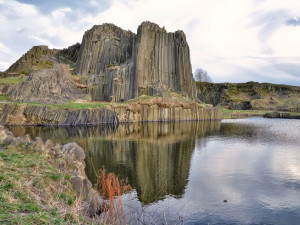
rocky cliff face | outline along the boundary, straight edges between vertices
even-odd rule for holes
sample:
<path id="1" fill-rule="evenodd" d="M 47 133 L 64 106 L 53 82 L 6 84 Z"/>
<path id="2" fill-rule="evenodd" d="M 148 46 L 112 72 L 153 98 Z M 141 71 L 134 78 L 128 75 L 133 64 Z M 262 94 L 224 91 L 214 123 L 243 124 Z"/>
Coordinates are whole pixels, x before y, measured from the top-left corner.
<path id="1" fill-rule="evenodd" d="M 61 64 L 57 64 L 51 69 L 46 69 L 34 71 L 31 71 L 26 81 L 16 86 L 10 91 L 9 95 L 14 101 L 29 102 L 52 103 L 62 103 L 66 101 L 82 98 L 88 98 L 76 87 L 75 83 L 70 74 L 68 65 Z"/>
<path id="2" fill-rule="evenodd" d="M 210 107 L 204 107 L 195 103 L 185 103 L 173 104 L 171 99 L 158 100 L 154 99 L 153 101 L 143 102 L 137 102 L 129 104 L 116 104 L 98 108 L 74 109 L 68 109 L 45 106 L 33 105 L 22 105 L 10 103 L 0 105 L 0 125 L 87 125 L 104 124 L 133 123 L 156 121 L 162 121 L 166 122 L 173 121 L 204 120 L 221 120 L 221 114 L 218 109 Z"/>
<path id="3" fill-rule="evenodd" d="M 56 49 L 49 49 L 48 46 L 35 46 L 33 47 L 13 64 L 6 70 L 6 74 L 13 73 L 21 73 L 26 74 L 33 70 L 48 69 L 53 67 L 53 65 L 59 63 L 74 64 L 78 56 L 80 45 L 79 43 L 71 46 L 67 48 L 62 50 Z"/>
<path id="4" fill-rule="evenodd" d="M 132 65 L 132 51 L 135 34 L 129 31 L 125 31 L 118 27 L 112 24 L 104 24 L 100 26 L 95 26 L 91 29 L 85 32 L 83 38 L 76 65 L 76 74 L 87 76 L 86 82 L 88 85 L 93 100 L 100 100 L 109 101 L 113 100 L 112 95 L 114 98 L 126 100 L 132 98 L 133 98 L 132 91 L 132 87 L 129 85 L 132 81 Z"/>
<path id="5" fill-rule="evenodd" d="M 184 34 L 181 30 L 174 33 L 168 33 L 157 25 L 149 22 L 144 22 L 139 26 L 137 35 L 129 31 L 125 31 L 111 24 L 104 24 L 100 26 L 95 26 L 90 30 L 86 32 L 83 38 L 76 65 L 76 73 L 87 78 L 85 82 L 88 86 L 94 100 L 117 101 L 124 101 L 145 94 L 150 95 L 159 94 L 164 91 L 173 91 L 178 92 L 191 99 L 196 99 L 196 87 L 192 75 L 189 48 Z"/>
<path id="6" fill-rule="evenodd" d="M 226 108 L 233 109 L 244 109 L 267 110 L 289 111 L 294 112 L 298 111 L 300 107 L 300 87 L 285 85 L 281 85 L 265 83 L 250 82 L 246 83 L 225 83 L 215 84 L 213 83 L 197 82 L 197 86 L 198 98 L 202 101 L 206 103 L 214 105 L 214 106 L 219 105 L 225 106 Z"/>
<path id="7" fill-rule="evenodd" d="M 34 46 L 26 53 L 19 59 L 13 64 L 12 64 L 6 72 L 9 73 L 27 73 L 32 70 L 36 69 L 51 68 L 55 62 L 57 62 L 56 54 L 57 55 L 59 51 L 60 50 L 54 49 L 50 49 L 46 46 Z"/>
<path id="8" fill-rule="evenodd" d="M 21 105 L 9 104 L 5 104 L 0 107 L 0 124 L 3 125 L 61 125 L 90 125 L 110 123 L 111 124 L 117 124 L 118 122 L 114 112 L 106 108 L 90 109 L 72 109 L 54 108 L 45 106 Z"/>
<path id="9" fill-rule="evenodd" d="M 139 26 L 137 36 L 137 41 L 135 49 L 135 71 L 137 82 L 138 94 L 143 94 L 146 90 L 146 94 L 151 94 L 151 89 L 154 90 L 158 87 L 165 86 L 174 91 L 179 92 L 193 99 L 196 99 L 196 88 L 191 69 L 189 47 L 187 43 L 185 35 L 183 31 L 178 31 L 174 33 L 168 33 L 157 25 L 149 22 L 144 22 Z"/>
<path id="10" fill-rule="evenodd" d="M 75 44 L 67 48 L 60 50 L 58 54 L 57 53 L 57 58 L 63 62 L 66 61 L 71 61 L 71 63 L 75 63 L 78 57 L 79 52 L 80 48 L 80 44 L 78 43 Z"/>

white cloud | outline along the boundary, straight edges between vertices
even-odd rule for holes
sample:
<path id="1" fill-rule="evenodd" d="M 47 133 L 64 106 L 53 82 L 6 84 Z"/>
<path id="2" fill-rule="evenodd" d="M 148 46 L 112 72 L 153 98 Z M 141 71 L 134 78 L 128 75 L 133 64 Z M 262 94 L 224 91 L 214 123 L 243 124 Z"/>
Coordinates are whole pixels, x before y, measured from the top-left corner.
<path id="1" fill-rule="evenodd" d="M 41 43 L 42 44 L 48 44 L 50 41 L 46 39 L 40 38 L 33 35 L 29 35 L 28 38 L 33 39 Z"/>
<path id="2" fill-rule="evenodd" d="M 65 18 L 65 16 L 67 12 L 71 12 L 72 10 L 69 8 L 63 8 L 55 10 L 51 13 L 53 18 L 56 19 L 62 19 L 64 16 Z"/>
<path id="3" fill-rule="evenodd" d="M 280 83 L 288 82 L 300 84 L 299 80 L 300 74 L 291 74 L 287 71 L 280 70 L 274 66 L 274 58 L 300 66 L 300 46 L 298 42 L 300 38 L 300 26 L 287 26 L 286 21 L 292 18 L 298 18 L 300 14 L 300 5 L 298 0 L 267 0 L 263 1 L 251 0 L 209 0 L 187 0 L 183 1 L 163 0 L 110 0 L 110 7 L 105 10 L 95 14 L 81 13 L 79 9 L 75 10 L 67 7 L 57 9 L 47 16 L 39 13 L 35 7 L 13 1 L 6 2 L 0 0 L 2 7 L 5 12 L 0 14 L 0 18 L 4 25 L 0 30 L 4 37 L 0 37 L 0 41 L 10 48 L 8 39 L 17 32 L 14 27 L 18 27 L 21 39 L 29 36 L 36 37 L 35 43 L 33 37 L 27 44 L 41 44 L 40 40 L 52 47 L 61 48 L 80 41 L 85 30 L 91 28 L 94 24 L 113 23 L 125 29 L 129 29 L 135 32 L 141 22 L 147 20 L 157 23 L 161 26 L 165 26 L 168 31 L 172 32 L 179 29 L 185 31 L 190 47 L 193 68 L 201 67 L 208 71 L 215 82 L 228 82 L 253 80 L 262 81 L 270 81 Z M 69 15 L 76 11 L 78 19 L 73 21 L 69 19 Z M 90 0 L 87 4 L 96 7 L 100 7 L 96 0 Z M 10 19 L 15 14 L 16 18 Z"/>
<path id="4" fill-rule="evenodd" d="M 190 45 L 191 57 L 193 68 L 202 67 L 207 70 L 214 80 L 219 82 L 230 81 L 232 82 L 237 81 L 244 82 L 249 80 L 268 81 L 273 81 L 279 83 L 285 83 L 289 77 L 288 82 L 293 83 L 295 81 L 299 83 L 300 71 L 297 77 L 287 74 L 272 67 L 272 61 L 269 57 L 276 57 L 281 58 L 290 57 L 300 57 L 300 45 L 297 43 L 300 38 L 300 34 L 296 31 L 295 27 L 287 27 L 285 23 L 286 19 L 300 14 L 299 2 L 293 0 L 283 1 L 276 0 L 259 2 L 251 0 L 227 0 L 229 1 L 215 0 L 208 1 L 202 0 L 195 0 L 175 1 L 167 0 L 163 1 L 157 0 L 140 0 L 138 1 L 115 1 L 109 9 L 96 15 L 85 18 L 86 21 L 91 24 L 104 21 L 108 21 L 116 24 L 126 29 L 130 29 L 134 31 L 141 21 L 148 20 L 155 22 L 166 27 L 167 30 L 172 31 L 180 29 L 185 31 Z M 279 10 L 283 14 L 277 14 Z"/>

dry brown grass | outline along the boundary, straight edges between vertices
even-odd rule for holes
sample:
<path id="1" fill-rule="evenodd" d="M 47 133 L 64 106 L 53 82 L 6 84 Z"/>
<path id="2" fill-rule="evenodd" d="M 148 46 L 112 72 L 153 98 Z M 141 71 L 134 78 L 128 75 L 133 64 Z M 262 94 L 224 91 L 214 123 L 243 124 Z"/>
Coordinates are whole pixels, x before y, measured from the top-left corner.
<path id="1" fill-rule="evenodd" d="M 122 194 L 129 192 L 131 190 L 131 186 L 128 183 L 128 179 L 119 179 L 115 174 L 111 173 L 106 173 L 106 171 L 103 167 L 103 169 L 99 170 L 97 175 L 98 185 L 98 189 L 101 194 L 103 199 L 108 200 L 109 203 L 104 205 L 103 222 L 110 224 L 127 224 L 123 207 L 122 198 Z"/>

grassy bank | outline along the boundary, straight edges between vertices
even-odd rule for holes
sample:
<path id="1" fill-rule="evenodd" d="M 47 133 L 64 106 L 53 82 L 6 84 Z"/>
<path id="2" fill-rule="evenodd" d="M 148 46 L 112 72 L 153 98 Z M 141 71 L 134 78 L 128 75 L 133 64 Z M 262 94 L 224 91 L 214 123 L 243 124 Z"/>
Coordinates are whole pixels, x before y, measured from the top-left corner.
<path id="1" fill-rule="evenodd" d="M 84 216 L 79 213 L 79 203 L 71 186 L 70 176 L 65 174 L 58 169 L 59 160 L 51 159 L 43 152 L 37 152 L 30 148 L 26 148 L 24 143 L 18 147 L 9 146 L 4 150 L 2 145 L 0 152 L 0 224 L 70 224 L 87 223 Z"/>
<path id="2" fill-rule="evenodd" d="M 219 108 L 222 114 L 222 118 L 225 119 L 243 118 L 258 116 L 256 117 L 262 117 L 267 113 L 273 112 L 274 111 L 260 110 L 232 110 L 224 108 L 224 107 L 219 106 L 216 108 Z M 292 116 L 300 116 L 300 113 L 290 112 L 284 112 L 282 113 L 287 113 L 291 115 Z"/>
<path id="3" fill-rule="evenodd" d="M 222 114 L 222 118 L 224 119 L 239 118 L 246 117 L 257 116 L 261 116 L 261 117 L 266 113 L 270 111 L 256 110 L 232 110 L 221 107 L 218 107 L 220 110 Z"/>
<path id="4" fill-rule="evenodd" d="M 163 98 L 156 96 L 142 96 L 123 102 L 110 102 L 88 101 L 76 101 L 68 102 L 61 104 L 48 104 L 44 103 L 26 102 L 20 102 L 12 101 L 10 97 L 6 95 L 0 95 L 0 101 L 2 101 L 2 103 L 10 103 L 22 105 L 26 105 L 45 106 L 53 108 L 76 109 L 87 109 L 103 107 L 110 105 L 117 106 L 124 106 L 128 104 L 139 103 L 150 103 L 148 104 L 160 102 L 163 104 L 166 104 L 171 102 L 173 105 L 178 105 L 196 103 L 190 100 L 185 99 L 180 96 L 180 95 L 173 93 L 173 96 Z M 208 104 L 201 103 L 197 103 L 200 106 L 205 107 L 210 107 L 210 105 Z"/>
<path id="5" fill-rule="evenodd" d="M 75 109 L 94 108 L 102 107 L 111 104 L 112 103 L 104 102 L 89 102 L 85 101 L 81 102 L 67 102 L 63 104 L 49 104 L 43 103 L 25 102 L 18 102 L 12 101 L 12 100 L 9 96 L 5 95 L 0 95 L 0 101 L 2 101 L 2 103 L 10 103 L 22 105 L 28 105 L 47 106 L 53 108 Z"/>

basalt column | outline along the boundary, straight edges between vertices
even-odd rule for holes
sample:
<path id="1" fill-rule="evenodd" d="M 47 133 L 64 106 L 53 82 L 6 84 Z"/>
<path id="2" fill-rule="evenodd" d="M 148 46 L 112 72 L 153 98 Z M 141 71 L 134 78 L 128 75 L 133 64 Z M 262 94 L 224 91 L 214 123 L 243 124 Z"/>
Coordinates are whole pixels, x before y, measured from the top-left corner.
<path id="1" fill-rule="evenodd" d="M 138 30 L 135 57 L 135 71 L 137 79 L 137 91 L 136 96 L 144 93 L 150 95 L 161 90 L 169 90 L 178 92 L 192 99 L 197 99 L 195 82 L 192 75 L 192 70 L 190 60 L 189 46 L 188 46 L 185 35 L 183 31 L 178 31 L 174 33 L 167 33 L 165 29 L 161 28 L 157 25 L 149 22 L 144 22 L 139 26 Z"/>
<path id="2" fill-rule="evenodd" d="M 133 94 L 133 88 L 129 86 L 132 82 L 132 51 L 135 34 L 129 31 L 126 31 L 112 24 L 104 24 L 99 26 L 95 26 L 84 34 L 76 65 L 76 73 L 83 76 L 87 77 L 86 83 L 88 84 L 93 100 L 99 100 L 110 101 L 117 97 L 120 100 L 126 100 L 134 97 Z"/>

